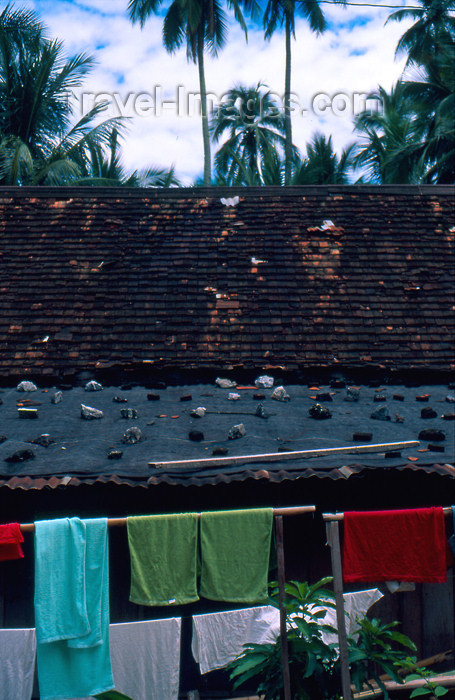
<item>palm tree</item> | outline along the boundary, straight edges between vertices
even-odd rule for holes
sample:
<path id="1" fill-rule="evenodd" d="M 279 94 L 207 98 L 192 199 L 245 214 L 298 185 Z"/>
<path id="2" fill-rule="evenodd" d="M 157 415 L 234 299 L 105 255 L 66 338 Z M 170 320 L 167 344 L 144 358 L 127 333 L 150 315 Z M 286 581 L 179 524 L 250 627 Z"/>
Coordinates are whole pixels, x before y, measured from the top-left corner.
<path id="1" fill-rule="evenodd" d="M 247 87 L 239 84 L 227 92 L 225 101 L 214 109 L 209 127 L 212 139 L 216 144 L 227 132 L 228 137 L 214 157 L 218 182 L 229 185 L 240 184 L 264 184 L 267 168 L 275 159 L 276 151 L 282 150 L 284 145 L 284 120 L 277 104 L 263 84 L 259 83 L 254 87 Z"/>
<path id="2" fill-rule="evenodd" d="M 455 0 L 419 0 L 421 7 L 405 8 L 398 10 L 390 15 L 387 21 L 399 21 L 412 19 L 417 21 L 404 33 L 397 44 L 396 55 L 408 54 L 407 64 L 413 63 L 427 65 L 438 57 L 442 47 L 453 45 L 455 37 L 455 17 L 452 13 L 455 9 Z"/>
<path id="3" fill-rule="evenodd" d="M 365 110 L 354 119 L 355 129 L 361 136 L 361 142 L 358 146 L 354 162 L 356 167 L 364 168 L 366 175 L 371 181 L 382 184 L 415 184 L 421 181 L 424 173 L 424 168 L 421 160 L 416 153 L 411 153 L 407 147 L 411 143 L 420 143 L 422 137 L 421 126 L 416 120 L 412 105 L 403 83 L 399 81 L 389 93 L 380 86 L 377 93 L 369 96 L 377 101 L 377 109 Z"/>
<path id="4" fill-rule="evenodd" d="M 93 67 L 93 59 L 85 54 L 80 54 L 68 60 L 64 60 L 62 42 L 47 40 L 44 35 L 44 28 L 35 14 L 21 9 L 17 10 L 8 5 L 0 15 L 0 132 L 18 137 L 31 151 L 34 157 L 54 144 L 55 135 L 64 133 L 68 130 L 71 116 L 68 101 L 73 89 L 81 84 L 82 80 Z"/>
<path id="5" fill-rule="evenodd" d="M 9 184 L 65 184 L 80 175 L 90 158 L 90 149 L 107 144 L 113 128 L 121 129 L 121 120 L 117 118 L 94 124 L 107 105 L 99 104 L 87 113 L 75 125 L 70 126 L 73 115 L 69 100 L 72 90 L 81 84 L 83 78 L 93 65 L 93 60 L 88 56 L 80 54 L 68 60 L 64 59 L 62 42 L 46 39 L 43 25 L 34 13 L 23 10 L 14 10 L 9 4 L 0 15 L 0 177 L 2 182 Z"/>
<path id="6" fill-rule="evenodd" d="M 300 15 L 308 21 L 311 31 L 320 34 L 326 29 L 327 23 L 319 4 L 319 0 L 268 0 L 263 18 L 265 33 L 265 38 L 269 39 L 278 28 L 284 26 L 285 30 L 285 79 L 284 102 L 285 142 L 285 184 L 290 184 L 292 172 L 292 133 L 290 99 L 291 91 L 291 37 L 295 37 L 295 23 L 296 15 Z M 340 4 L 344 4 L 344 0 L 339 0 Z"/>
<path id="7" fill-rule="evenodd" d="M 292 180 L 292 184 L 297 185 L 324 184 L 349 184 L 349 174 L 354 165 L 354 151 L 355 147 L 353 143 L 345 149 L 344 148 L 340 157 L 334 152 L 332 142 L 332 137 L 327 138 L 322 134 L 316 133 L 306 147 L 306 156 L 303 160 L 300 167 L 295 174 Z"/>
<path id="8" fill-rule="evenodd" d="M 91 57 L 81 54 L 67 60 L 64 56 L 62 42 L 46 39 L 44 26 L 33 12 L 15 9 L 8 5 L 0 14 L 0 184 L 12 185 L 111 184 L 137 186 L 168 186 L 179 184 L 173 170 L 151 168 L 147 171 L 126 175 L 119 164 L 118 137 L 125 124 L 120 117 L 98 122 L 107 104 L 98 104 L 75 123 L 71 103 L 72 90 L 79 86 L 94 62 Z"/>
<path id="9" fill-rule="evenodd" d="M 409 157 L 417 158 L 423 172 L 422 181 L 430 183 L 444 183 L 449 184 L 455 182 L 455 74 L 453 69 L 455 64 L 455 46 L 441 47 L 439 54 L 426 65 L 408 72 L 407 78 L 403 83 L 403 91 L 414 113 L 417 129 L 420 134 L 420 140 L 409 141 L 402 151 Z"/>
<path id="10" fill-rule="evenodd" d="M 178 50 L 186 41 L 187 58 L 198 66 L 201 103 L 202 129 L 204 153 L 204 185 L 208 186 L 211 182 L 211 163 L 210 140 L 207 107 L 207 96 L 204 65 L 204 54 L 207 49 L 212 56 L 217 56 L 219 50 L 224 46 L 227 36 L 227 13 L 223 10 L 220 0 L 172 0 L 167 8 L 163 26 L 163 41 L 166 49 L 170 54 Z M 147 18 L 153 14 L 157 14 L 161 7 L 162 0 L 130 0 L 128 7 L 130 18 L 133 22 L 139 21 L 142 28 Z M 235 16 L 246 33 L 246 26 L 240 5 L 251 11 L 255 8 L 255 0 L 227 0 L 227 6 L 234 10 Z"/>

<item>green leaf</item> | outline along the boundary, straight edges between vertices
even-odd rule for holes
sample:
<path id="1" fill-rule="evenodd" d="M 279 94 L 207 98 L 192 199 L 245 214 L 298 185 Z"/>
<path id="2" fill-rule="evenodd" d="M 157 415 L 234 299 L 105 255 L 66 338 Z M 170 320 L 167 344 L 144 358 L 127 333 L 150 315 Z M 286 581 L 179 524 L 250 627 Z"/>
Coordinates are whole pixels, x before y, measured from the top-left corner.
<path id="1" fill-rule="evenodd" d="M 311 676 L 314 672 L 316 666 L 317 660 L 317 658 L 312 654 L 311 653 L 308 657 L 308 661 L 307 666 L 304 673 L 303 674 L 303 678 L 307 678 Z"/>
<path id="2" fill-rule="evenodd" d="M 352 649 L 349 649 L 349 662 L 352 663 L 365 660 L 369 657 L 368 656 L 365 651 L 358 649 L 354 648 L 350 648 Z"/>
<path id="3" fill-rule="evenodd" d="M 99 700 L 134 700 L 128 696 L 114 689 L 115 690 L 106 691 L 100 694 L 93 696 Z"/>
<path id="4" fill-rule="evenodd" d="M 448 693 L 448 689 L 444 687 L 440 686 L 437 686 L 432 693 L 438 697 L 440 697 Z"/>
<path id="5" fill-rule="evenodd" d="M 420 687 L 422 688 L 418 688 L 414 689 L 410 695 L 410 698 L 412 698 L 425 695 L 429 695 L 431 692 L 431 690 L 425 687 Z"/>
<path id="6" fill-rule="evenodd" d="M 396 631 L 394 631 L 389 634 L 393 640 L 409 648 L 414 651 L 418 650 L 416 646 L 408 636 Z"/>

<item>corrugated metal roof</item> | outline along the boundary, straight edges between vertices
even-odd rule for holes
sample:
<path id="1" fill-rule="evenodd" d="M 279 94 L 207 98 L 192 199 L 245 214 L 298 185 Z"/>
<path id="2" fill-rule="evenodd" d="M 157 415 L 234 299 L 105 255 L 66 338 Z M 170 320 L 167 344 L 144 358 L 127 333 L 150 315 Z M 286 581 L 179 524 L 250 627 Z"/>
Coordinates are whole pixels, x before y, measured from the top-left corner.
<path id="1" fill-rule="evenodd" d="M 16 477 L 9 479 L 0 479 L 0 488 L 31 490 L 53 489 L 69 487 L 78 487 L 86 485 L 109 484 L 134 488 L 148 488 L 161 484 L 167 484 L 173 486 L 198 486 L 226 484 L 238 481 L 244 482 L 250 479 L 257 480 L 266 480 L 272 483 L 279 483 L 285 480 L 292 480 L 314 478 L 342 479 L 346 480 L 354 475 L 361 475 L 368 470 L 382 468 L 354 464 L 342 466 L 338 468 L 318 469 L 309 468 L 299 472 L 291 472 L 284 469 L 277 471 L 270 471 L 265 468 L 243 470 L 241 473 L 222 473 L 211 475 L 186 476 L 178 473 L 173 474 L 168 472 L 147 478 L 131 479 L 115 475 L 92 478 L 85 478 L 65 476 L 56 476 L 48 478 Z M 454 479 L 455 475 L 455 466 L 448 464 L 416 465 L 410 461 L 401 465 L 388 468 L 400 471 L 407 470 L 424 472 Z"/>

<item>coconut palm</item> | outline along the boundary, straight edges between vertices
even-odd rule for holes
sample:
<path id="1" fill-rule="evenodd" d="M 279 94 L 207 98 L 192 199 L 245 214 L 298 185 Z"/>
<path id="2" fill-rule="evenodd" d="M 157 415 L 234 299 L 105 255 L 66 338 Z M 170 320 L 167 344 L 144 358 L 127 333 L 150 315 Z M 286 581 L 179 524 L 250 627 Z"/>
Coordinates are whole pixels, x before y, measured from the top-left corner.
<path id="1" fill-rule="evenodd" d="M 113 128 L 120 129 L 122 123 L 120 119 L 111 119 L 95 124 L 107 105 L 99 104 L 80 118 L 77 123 L 71 126 L 73 115 L 69 99 L 73 89 L 78 86 L 93 64 L 93 60 L 88 56 L 81 54 L 67 60 L 64 56 L 62 42 L 46 39 L 44 26 L 34 13 L 23 10 L 16 10 L 9 4 L 0 15 L 0 177 L 2 182 L 9 184 L 66 184 L 80 175 L 90 158 L 90 149 L 107 145 Z"/>
<path id="2" fill-rule="evenodd" d="M 417 130 L 421 139 L 407 142 L 402 151 L 408 157 L 417 158 L 423 172 L 422 181 L 432 183 L 455 183 L 455 124 L 454 120 L 455 108 L 455 46 L 442 47 L 438 55 L 426 65 L 407 72 L 407 78 L 403 83 L 403 91 L 414 113 Z"/>
<path id="3" fill-rule="evenodd" d="M 306 155 L 292 180 L 292 184 L 299 185 L 322 184 L 348 184 L 350 172 L 354 166 L 354 143 L 343 150 L 340 157 L 334 152 L 332 142 L 332 137 L 327 138 L 322 134 L 316 132 L 306 147 Z"/>
<path id="4" fill-rule="evenodd" d="M 21 9 L 17 11 L 9 4 L 0 15 L 0 132 L 17 137 L 31 150 L 33 156 L 52 147 L 55 141 L 55 134 L 62 135 L 68 130 L 72 116 L 68 101 L 73 89 L 81 84 L 82 80 L 93 67 L 93 59 L 83 53 L 66 60 L 64 56 L 62 42 L 45 38 L 45 29 L 35 14 Z"/>
<path id="5" fill-rule="evenodd" d="M 377 108 L 365 110 L 354 118 L 355 129 L 361 138 L 354 161 L 357 167 L 363 168 L 368 179 L 379 184 L 415 184 L 421 181 L 424 173 L 424 166 L 417 153 L 412 153 L 406 148 L 410 144 L 421 143 L 421 125 L 417 122 L 411 101 L 406 93 L 403 82 L 399 81 L 389 93 L 380 86 L 377 93 L 370 95 L 370 99 L 376 100 Z"/>
<path id="6" fill-rule="evenodd" d="M 224 45 L 227 37 L 227 15 L 219 0 L 172 0 L 167 6 L 163 27 L 163 40 L 166 50 L 170 53 L 176 52 L 186 41 L 187 59 L 198 65 L 201 105 L 202 127 L 204 154 L 204 185 L 211 185 L 211 159 L 204 63 L 205 50 L 215 57 Z M 147 18 L 153 14 L 157 14 L 161 8 L 162 0 L 130 0 L 128 7 L 130 17 L 133 22 L 139 21 L 142 28 Z M 237 19 L 246 33 L 246 27 L 241 7 L 252 11 L 255 6 L 255 0 L 227 0 L 227 7 L 234 10 Z"/>
<path id="7" fill-rule="evenodd" d="M 241 184 L 263 184 L 267 163 L 274 159 L 276 150 L 282 151 L 284 144 L 284 122 L 283 115 L 270 93 L 263 84 L 259 83 L 254 87 L 239 85 L 229 90 L 224 101 L 214 109 L 209 127 L 212 139 L 216 144 L 227 133 L 228 137 L 215 155 L 215 164 L 218 181 L 228 185 Z"/>
<path id="8" fill-rule="evenodd" d="M 61 42 L 47 39 L 43 25 L 35 13 L 8 6 L 0 13 L 0 183 L 10 185 L 111 184 L 137 186 L 168 186 L 178 184 L 173 170 L 154 168 L 139 173 L 125 174 L 119 164 L 118 137 L 125 125 L 120 117 L 99 122 L 107 105 L 100 103 L 74 123 L 71 96 L 74 89 L 79 86 L 93 65 L 93 58 L 82 54 L 66 60 Z"/>
<path id="9" fill-rule="evenodd" d="M 437 58 L 442 47 L 453 45 L 455 37 L 455 17 L 453 13 L 455 9 L 455 0 L 419 0 L 421 7 L 405 8 L 397 10 L 389 16 L 387 22 L 412 19 L 417 21 L 403 34 L 398 43 L 396 50 L 396 55 L 408 54 L 407 64 L 414 63 L 427 65 Z"/>
<path id="10" fill-rule="evenodd" d="M 291 91 L 291 38 L 295 36 L 295 24 L 297 15 L 304 17 L 308 22 L 310 29 L 317 34 L 322 33 L 328 26 L 318 0 L 268 0 L 263 17 L 265 32 L 265 38 L 270 39 L 276 30 L 284 26 L 285 32 L 285 77 L 284 100 L 285 144 L 285 184 L 290 184 L 292 173 L 292 132 L 290 99 Z M 344 4 L 344 0 L 339 0 L 340 4 Z"/>

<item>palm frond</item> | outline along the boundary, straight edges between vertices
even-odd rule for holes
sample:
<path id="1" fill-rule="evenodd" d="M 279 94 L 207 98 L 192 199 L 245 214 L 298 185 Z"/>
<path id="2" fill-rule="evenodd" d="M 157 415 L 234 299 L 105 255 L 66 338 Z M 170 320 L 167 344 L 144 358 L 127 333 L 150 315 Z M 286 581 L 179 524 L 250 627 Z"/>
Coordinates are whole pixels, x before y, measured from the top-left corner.
<path id="1" fill-rule="evenodd" d="M 130 0 L 128 4 L 128 13 L 130 18 L 133 23 L 139 22 L 142 28 L 147 20 L 152 14 L 157 14 L 161 4 L 161 0 Z"/>

